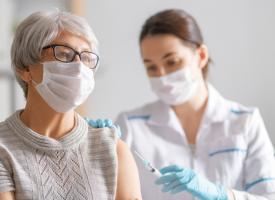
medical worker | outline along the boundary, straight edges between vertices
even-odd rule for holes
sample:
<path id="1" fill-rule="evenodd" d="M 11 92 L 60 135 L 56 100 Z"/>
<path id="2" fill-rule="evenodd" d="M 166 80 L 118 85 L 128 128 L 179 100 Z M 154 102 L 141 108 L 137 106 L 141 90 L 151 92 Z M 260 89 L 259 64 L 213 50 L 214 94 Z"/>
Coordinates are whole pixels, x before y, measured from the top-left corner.
<path id="1" fill-rule="evenodd" d="M 162 175 L 159 179 L 145 169 L 142 163 L 137 160 L 140 174 L 143 199 L 148 200 L 187 200 L 195 198 L 205 200 L 225 200 L 229 199 L 244 200 L 258 200 L 275 199 L 275 164 L 272 145 L 258 108 L 249 108 L 235 102 L 225 99 L 207 80 L 207 74 L 209 62 L 209 51 L 203 40 L 202 34 L 195 19 L 183 10 L 173 9 L 160 12 L 150 17 L 143 26 L 140 36 L 140 48 L 142 57 L 152 90 L 158 96 L 159 100 L 155 102 L 146 104 L 139 108 L 120 114 L 117 121 L 122 131 L 122 138 L 132 149 L 137 151 L 141 154 L 154 166 L 160 169 Z"/>

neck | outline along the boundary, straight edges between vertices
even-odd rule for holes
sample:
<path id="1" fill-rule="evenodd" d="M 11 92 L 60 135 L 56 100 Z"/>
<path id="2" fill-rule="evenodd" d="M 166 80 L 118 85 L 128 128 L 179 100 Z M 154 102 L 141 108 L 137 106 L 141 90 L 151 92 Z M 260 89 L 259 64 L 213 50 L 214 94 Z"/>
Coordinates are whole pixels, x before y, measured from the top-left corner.
<path id="1" fill-rule="evenodd" d="M 176 106 L 172 106 L 172 108 L 178 117 L 181 121 L 185 121 L 187 122 L 191 120 L 201 118 L 200 116 L 202 116 L 206 107 L 208 98 L 208 90 L 206 84 L 203 82 L 202 82 L 199 87 L 197 91 L 197 92 L 192 99 L 187 102 L 184 103 Z"/>
<path id="2" fill-rule="evenodd" d="M 75 115 L 73 110 L 65 113 L 58 113 L 48 106 L 48 104 L 41 98 L 39 94 L 31 92 L 28 94 L 27 101 L 25 108 L 21 114 L 20 117 L 23 123 L 28 127 L 34 131 L 42 135 L 57 139 L 65 135 L 73 129 L 75 120 L 73 115 Z"/>

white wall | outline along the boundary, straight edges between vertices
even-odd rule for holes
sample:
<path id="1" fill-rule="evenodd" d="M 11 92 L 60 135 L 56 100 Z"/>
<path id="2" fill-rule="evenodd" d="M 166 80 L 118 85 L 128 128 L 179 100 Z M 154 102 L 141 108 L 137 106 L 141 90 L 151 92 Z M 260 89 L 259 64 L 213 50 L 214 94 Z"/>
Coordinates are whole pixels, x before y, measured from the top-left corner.
<path id="1" fill-rule="evenodd" d="M 0 121 L 5 118 L 9 115 L 11 110 L 10 107 L 10 92 L 9 94 L 10 88 L 10 79 L 3 76 L 3 73 L 6 73 L 10 68 L 9 61 L 9 57 L 11 38 L 12 27 L 13 9 L 13 2 L 9 0 L 0 0 L 0 90 L 1 94 L 0 101 Z"/>
<path id="2" fill-rule="evenodd" d="M 168 8 L 182 8 L 194 15 L 201 27 L 206 43 L 210 49 L 211 55 L 215 63 L 211 68 L 210 73 L 211 81 L 223 95 L 246 105 L 259 107 L 263 116 L 274 145 L 275 143 L 275 94 L 274 87 L 275 61 L 274 57 L 275 53 L 275 28 L 274 24 L 275 14 L 275 0 L 269 0 L 232 0 L 228 1 L 214 0 L 207 1 L 203 0 L 140 0 L 136 1 L 122 0 L 111 1 L 103 0 L 87 0 L 88 4 L 86 12 L 88 19 L 101 43 L 101 65 L 96 77 L 96 88 L 88 102 L 90 117 L 102 117 L 114 118 L 121 111 L 135 107 L 154 99 L 154 95 L 150 92 L 144 69 L 140 59 L 138 44 L 138 36 L 142 25 L 145 19 L 156 12 Z"/>
<path id="3" fill-rule="evenodd" d="M 32 13 L 36 11 L 47 10 L 57 8 L 61 10 L 68 10 L 68 0 L 58 0 L 60 1 L 52 0 L 45 0 L 41 1 L 31 0 L 0 0 L 0 89 L 1 94 L 0 103 L 0 121 L 4 120 L 13 112 L 12 107 L 11 98 L 10 98 L 12 87 L 10 80 L 6 77 L 1 74 L 3 71 L 12 73 L 10 65 L 10 49 L 12 40 L 13 32 L 15 28 L 21 21 Z M 16 84 L 16 98 L 15 103 L 16 109 L 23 108 L 25 104 L 25 101 L 22 90 L 18 84 Z"/>

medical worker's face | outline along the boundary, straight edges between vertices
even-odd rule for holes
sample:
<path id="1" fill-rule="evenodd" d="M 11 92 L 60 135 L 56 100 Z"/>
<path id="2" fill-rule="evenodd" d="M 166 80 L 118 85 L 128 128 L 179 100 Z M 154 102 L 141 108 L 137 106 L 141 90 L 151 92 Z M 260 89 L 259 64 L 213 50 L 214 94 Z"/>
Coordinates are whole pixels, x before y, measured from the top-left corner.
<path id="1" fill-rule="evenodd" d="M 165 34 L 161 35 L 155 35 L 146 37 L 142 40 L 140 45 L 142 58 L 146 68 L 147 73 L 149 77 L 158 77 L 163 76 L 176 71 L 185 67 L 193 67 L 194 73 L 198 73 L 202 75 L 202 68 L 206 65 L 208 57 L 207 56 L 205 50 L 207 51 L 205 46 L 199 47 L 201 48 L 194 49 L 189 46 L 185 45 L 180 39 L 173 35 L 169 34 Z"/>

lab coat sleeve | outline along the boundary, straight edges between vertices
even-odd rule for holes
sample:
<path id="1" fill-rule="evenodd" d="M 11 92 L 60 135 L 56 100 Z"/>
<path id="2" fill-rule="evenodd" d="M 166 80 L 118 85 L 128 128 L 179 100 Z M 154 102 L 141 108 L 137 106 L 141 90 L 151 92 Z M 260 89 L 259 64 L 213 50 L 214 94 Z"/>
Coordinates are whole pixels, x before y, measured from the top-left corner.
<path id="1" fill-rule="evenodd" d="M 248 146 L 247 149 L 247 155 L 244 166 L 244 184 L 245 186 L 244 191 L 233 191 L 236 200 L 260 200 L 275 199 L 275 168 L 274 149 L 267 132 L 263 121 L 258 109 L 256 109 L 249 117 L 247 121 L 246 128 L 246 138 Z"/>
<path id="2" fill-rule="evenodd" d="M 233 190 L 232 192 L 234 192 L 234 196 L 233 196 L 228 200 L 273 200 L 275 199 L 275 195 L 274 194 L 268 195 L 261 195 L 261 196 L 253 194 L 249 194 L 248 192 L 244 192 L 238 191 Z"/>
<path id="3" fill-rule="evenodd" d="M 11 168 L 6 159 L 2 157 L 3 155 L 3 153 L 0 157 L 0 193 L 4 192 L 13 191 L 15 190 L 14 181 L 13 183 L 12 176 L 12 172 Z M 1 155 L 1 150 L 0 153 Z"/>

